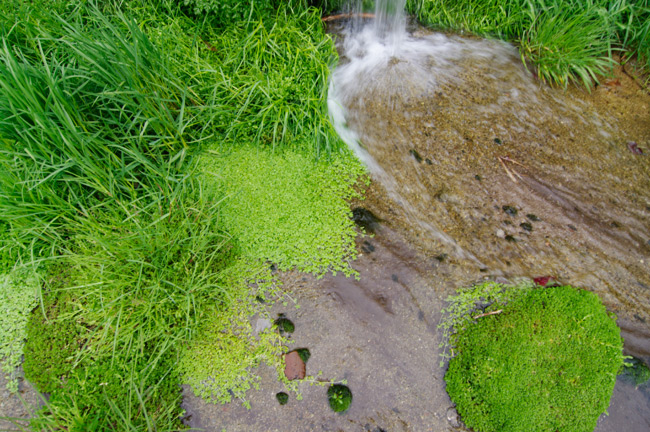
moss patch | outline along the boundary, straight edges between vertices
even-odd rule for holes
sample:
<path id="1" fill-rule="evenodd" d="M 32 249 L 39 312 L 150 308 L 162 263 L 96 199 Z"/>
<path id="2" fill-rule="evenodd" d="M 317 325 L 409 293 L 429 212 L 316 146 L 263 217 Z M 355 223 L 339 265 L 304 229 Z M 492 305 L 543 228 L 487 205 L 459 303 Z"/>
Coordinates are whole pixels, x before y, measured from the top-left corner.
<path id="1" fill-rule="evenodd" d="M 568 286 L 534 289 L 502 306 L 502 313 L 480 317 L 453 336 L 457 355 L 451 359 L 446 377 L 447 390 L 466 424 L 480 432 L 549 431 L 593 431 L 598 418 L 608 407 L 618 371 L 622 365 L 622 342 L 617 325 L 595 294 Z"/>
<path id="2" fill-rule="evenodd" d="M 242 255 L 247 258 L 275 263 L 280 270 L 296 269 L 302 271 L 322 275 L 328 271 L 352 274 L 349 262 L 355 259 L 357 255 L 354 241 L 356 234 L 351 212 L 347 203 L 351 198 L 362 198 L 356 187 L 366 170 L 351 155 L 339 156 L 330 160 L 317 162 L 306 156 L 294 152 L 273 153 L 250 147 L 242 147 L 226 152 L 214 150 L 207 153 L 202 162 L 205 184 L 217 190 L 217 195 L 226 197 L 221 206 L 222 224 L 238 243 Z"/>

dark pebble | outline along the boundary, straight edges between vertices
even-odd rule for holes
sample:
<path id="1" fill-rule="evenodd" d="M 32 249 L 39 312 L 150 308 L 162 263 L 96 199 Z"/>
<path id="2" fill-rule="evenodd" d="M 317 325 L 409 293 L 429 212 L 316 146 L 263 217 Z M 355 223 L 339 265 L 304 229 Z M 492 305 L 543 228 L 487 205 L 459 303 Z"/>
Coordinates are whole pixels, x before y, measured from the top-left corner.
<path id="1" fill-rule="evenodd" d="M 375 247 L 370 242 L 366 241 L 364 241 L 361 247 L 362 251 L 366 253 L 370 253 L 375 251 Z"/>
<path id="2" fill-rule="evenodd" d="M 431 165 L 434 163 L 430 160 L 432 159 L 427 158 L 426 157 L 425 162 L 427 165 Z"/>
<path id="3" fill-rule="evenodd" d="M 511 235 L 509 235 L 509 234 L 505 236 L 505 240 L 511 242 L 515 242 L 517 241 L 516 238 Z"/>
<path id="4" fill-rule="evenodd" d="M 420 321 L 424 321 L 424 312 L 420 310 L 419 312 L 418 310 L 418 320 Z"/>
<path id="5" fill-rule="evenodd" d="M 533 228 L 531 224 L 527 222 L 524 222 L 520 224 L 520 227 L 526 231 L 530 232 L 531 230 L 532 232 Z"/>
<path id="6" fill-rule="evenodd" d="M 574 225 L 570 224 L 566 225 L 573 231 L 577 231 L 577 229 Z"/>
<path id="7" fill-rule="evenodd" d="M 276 398 L 278 401 L 280 405 L 286 405 L 288 401 L 288 394 L 284 392 L 280 392 L 276 394 Z"/>
<path id="8" fill-rule="evenodd" d="M 424 160 L 423 159 L 420 155 L 415 149 L 411 149 L 409 152 L 411 156 L 413 156 L 418 163 L 420 163 Z"/>
<path id="9" fill-rule="evenodd" d="M 274 323 L 278 329 L 281 334 L 290 334 L 294 332 L 295 330 L 295 326 L 292 321 L 281 315 L 278 319 L 276 319 Z"/>
<path id="10" fill-rule="evenodd" d="M 505 213 L 511 216 L 516 216 L 518 212 L 516 208 L 512 206 L 506 205 L 502 206 L 502 208 Z"/>
<path id="11" fill-rule="evenodd" d="M 479 181 L 483 180 L 482 179 L 482 178 L 481 176 L 477 174 L 474 178 Z"/>
<path id="12" fill-rule="evenodd" d="M 614 228 L 621 228 L 621 224 L 616 221 L 612 221 L 610 225 Z"/>
<path id="13" fill-rule="evenodd" d="M 364 229 L 368 233 L 372 234 L 377 230 L 380 222 L 378 218 L 370 211 L 361 207 L 357 207 L 352 210 L 353 217 L 352 218 L 356 225 Z"/>
<path id="14" fill-rule="evenodd" d="M 494 143 L 498 145 L 501 145 L 502 143 L 501 139 L 497 138 L 494 138 Z"/>
<path id="15" fill-rule="evenodd" d="M 392 274 L 391 277 L 392 281 L 397 282 L 398 282 L 398 276 L 396 274 Z"/>
<path id="16" fill-rule="evenodd" d="M 442 262 L 447 259 L 448 255 L 449 254 L 443 253 L 435 257 L 439 262 Z"/>
<path id="17" fill-rule="evenodd" d="M 534 222 L 536 222 L 540 221 L 540 218 L 533 214 L 527 214 L 526 217 L 530 220 Z"/>

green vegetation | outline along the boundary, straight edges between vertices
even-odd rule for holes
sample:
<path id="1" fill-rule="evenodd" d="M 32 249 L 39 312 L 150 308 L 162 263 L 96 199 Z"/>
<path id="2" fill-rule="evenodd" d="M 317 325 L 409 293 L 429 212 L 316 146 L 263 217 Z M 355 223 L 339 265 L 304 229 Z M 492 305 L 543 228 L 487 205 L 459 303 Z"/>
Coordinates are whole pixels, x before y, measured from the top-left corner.
<path id="1" fill-rule="evenodd" d="M 346 411 L 349 407 L 352 401 L 352 394 L 350 390 L 347 386 L 340 384 L 334 384 L 329 387 L 327 391 L 328 401 L 331 408 L 334 412 L 342 412 Z"/>
<path id="2" fill-rule="evenodd" d="M 221 223 L 239 242 L 239 247 L 244 257 L 272 262 L 282 271 L 292 268 L 321 275 L 328 271 L 350 274 L 349 261 L 356 258 L 355 233 L 351 212 L 345 200 L 361 197 L 353 187 L 364 172 L 359 162 L 351 156 L 333 161 L 314 161 L 298 153 L 286 151 L 281 154 L 274 154 L 249 147 L 242 147 L 225 152 L 209 151 L 201 164 L 205 182 L 217 190 L 219 195 L 229 197 L 223 203 L 221 209 Z"/>
<path id="3" fill-rule="evenodd" d="M 464 31 L 483 36 L 491 36 L 515 42 L 519 47 L 523 59 L 533 65 L 539 77 L 548 82 L 565 87 L 571 82 L 580 83 L 589 88 L 593 82 L 598 82 L 597 77 L 608 73 L 614 64 L 614 53 L 621 50 L 628 56 L 636 54 L 650 68 L 650 2 L 646 0 L 553 0 L 549 2 L 540 0 L 469 0 L 460 2 L 448 0 L 410 0 L 408 4 L 411 11 L 415 12 L 424 24 L 437 28 Z"/>
<path id="4" fill-rule="evenodd" d="M 354 227 L 345 200 L 361 196 L 356 184 L 364 172 L 335 134 L 329 122 L 325 100 L 329 71 L 338 56 L 321 24 L 319 12 L 303 2 L 249 2 L 211 2 L 131 1 L 127 2 L 1 1 L 0 25 L 0 274 L 8 273 L 18 261 L 39 265 L 43 277 L 3 282 L 1 294 L 12 299 L 1 304 L 8 321 L 2 324 L 2 349 L 13 374 L 26 330 L 24 370 L 28 379 L 52 396 L 31 422 L 33 430 L 168 431 L 181 429 L 180 383 L 187 383 L 210 401 L 225 402 L 234 397 L 245 402 L 245 391 L 256 383 L 253 368 L 263 361 L 280 368 L 283 337 L 273 330 L 254 335 L 249 315 L 267 316 L 266 308 L 282 294 L 270 275 L 270 267 L 307 271 L 322 275 L 328 271 L 351 273 L 349 261 L 355 258 Z M 220 12 L 234 5 L 231 16 Z M 12 341 L 10 356 L 4 340 Z"/>
<path id="5" fill-rule="evenodd" d="M 448 392 L 467 426 L 481 432 L 500 431 L 504 432 L 525 431 L 593 431 L 598 418 L 608 407 L 617 374 L 623 365 L 622 342 L 618 327 L 595 294 L 567 286 L 562 287 L 527 289 L 515 292 L 509 301 L 496 300 L 484 309 L 482 314 L 464 322 L 451 337 L 454 353 L 445 377 Z M 487 283 L 487 298 L 494 298 L 495 284 Z M 472 289 L 478 294 L 482 285 Z"/>
<path id="6" fill-rule="evenodd" d="M 18 383 L 16 377 L 16 371 L 22 360 L 24 343 L 27 333 L 27 323 L 30 311 L 36 306 L 38 297 L 38 289 L 40 285 L 40 278 L 36 270 L 28 271 L 24 269 L 19 269 L 0 275 L 0 358 L 1 368 L 7 379 L 7 388 L 14 392 L 18 390 Z"/>

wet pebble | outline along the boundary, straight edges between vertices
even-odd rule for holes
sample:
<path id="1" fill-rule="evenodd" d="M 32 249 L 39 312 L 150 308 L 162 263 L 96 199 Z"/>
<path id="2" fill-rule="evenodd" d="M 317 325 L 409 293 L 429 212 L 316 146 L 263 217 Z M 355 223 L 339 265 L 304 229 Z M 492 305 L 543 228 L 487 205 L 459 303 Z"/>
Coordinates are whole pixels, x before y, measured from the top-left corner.
<path id="1" fill-rule="evenodd" d="M 540 221 L 540 218 L 534 214 L 527 214 L 526 217 L 530 220 L 534 222 L 536 222 Z"/>
<path id="2" fill-rule="evenodd" d="M 506 235 L 505 238 L 506 241 L 511 242 L 516 242 L 517 240 L 514 236 L 510 235 Z"/>
<path id="3" fill-rule="evenodd" d="M 362 251 L 366 253 L 370 253 L 375 251 L 375 247 L 370 242 L 366 241 L 364 241 L 361 247 Z"/>
<path id="4" fill-rule="evenodd" d="M 288 394 L 284 392 L 280 392 L 276 394 L 276 398 L 278 401 L 280 405 L 286 405 L 288 401 Z"/>
<path id="5" fill-rule="evenodd" d="M 505 206 L 502 206 L 503 211 L 510 216 L 516 216 L 518 212 L 516 208 L 512 206 L 508 205 L 503 205 Z"/>
<path id="6" fill-rule="evenodd" d="M 392 274 L 391 276 L 391 280 L 394 282 L 398 282 L 398 276 L 396 274 Z"/>
<path id="7" fill-rule="evenodd" d="M 371 211 L 361 207 L 357 207 L 352 210 L 352 218 L 356 225 L 364 229 L 368 233 L 374 233 L 378 228 L 380 220 Z"/>
<path id="8" fill-rule="evenodd" d="M 569 226 L 567 227 L 573 231 L 577 231 L 577 229 L 574 225 L 570 224 L 566 225 Z"/>
<path id="9" fill-rule="evenodd" d="M 287 318 L 282 314 L 281 313 L 277 320 L 276 318 L 274 323 L 277 327 L 278 329 L 281 334 L 290 334 L 294 332 L 295 328 L 295 326 L 292 321 Z"/>
<path id="10" fill-rule="evenodd" d="M 424 160 L 423 159 L 420 155 L 415 149 L 411 149 L 409 152 L 410 155 L 419 163 L 420 163 Z"/>
<path id="11" fill-rule="evenodd" d="M 446 414 L 447 419 L 452 427 L 455 428 L 459 428 L 461 425 L 459 416 L 455 407 L 449 407 Z"/>
<path id="12" fill-rule="evenodd" d="M 499 145 L 503 144 L 502 143 L 501 139 L 497 138 L 493 138 L 495 139 L 493 140 L 495 144 Z"/>
<path id="13" fill-rule="evenodd" d="M 531 224 L 527 222 L 524 222 L 520 224 L 520 227 L 526 231 L 531 232 L 533 229 L 532 224 Z"/>
<path id="14" fill-rule="evenodd" d="M 306 366 L 300 355 L 297 351 L 292 351 L 284 355 L 285 366 L 284 373 L 288 380 L 304 379 L 306 375 Z"/>

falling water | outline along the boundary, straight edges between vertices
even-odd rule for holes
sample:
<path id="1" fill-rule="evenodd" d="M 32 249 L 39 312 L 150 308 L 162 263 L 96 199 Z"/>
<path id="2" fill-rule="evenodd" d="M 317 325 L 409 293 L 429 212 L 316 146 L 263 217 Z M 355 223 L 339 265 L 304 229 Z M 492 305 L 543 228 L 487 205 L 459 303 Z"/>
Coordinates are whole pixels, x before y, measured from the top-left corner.
<path id="1" fill-rule="evenodd" d="M 385 196 L 383 214 L 404 228 L 414 243 L 433 254 L 450 255 L 468 274 L 500 276 L 553 274 L 566 282 L 596 290 L 611 308 L 645 320 L 650 319 L 650 254 L 647 234 L 650 230 L 650 165 L 646 159 L 632 157 L 625 144 L 650 138 L 620 127 L 615 116 L 601 114 L 579 91 L 563 92 L 538 81 L 522 63 L 516 47 L 502 42 L 434 33 L 421 29 L 407 32 L 403 0 L 391 1 L 377 1 L 375 20 L 340 29 L 341 64 L 332 74 L 328 103 L 332 120 L 342 139 L 369 168 L 377 186 Z M 517 215 L 507 215 L 502 209 L 505 205 L 520 209 Z M 543 221 L 533 223 L 526 214 Z"/>

